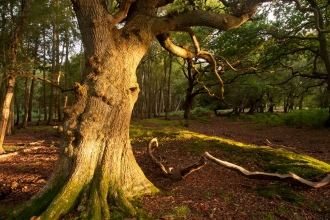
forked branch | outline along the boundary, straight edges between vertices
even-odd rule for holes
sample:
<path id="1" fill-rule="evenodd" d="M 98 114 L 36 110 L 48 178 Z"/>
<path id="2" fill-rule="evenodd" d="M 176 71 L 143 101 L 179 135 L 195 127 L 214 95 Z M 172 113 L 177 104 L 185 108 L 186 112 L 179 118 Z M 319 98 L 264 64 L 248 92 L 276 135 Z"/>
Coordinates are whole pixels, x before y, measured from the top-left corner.
<path id="1" fill-rule="evenodd" d="M 203 154 L 198 162 L 185 168 L 180 171 L 176 173 L 172 173 L 172 168 L 167 168 L 158 160 L 153 156 L 152 151 L 158 147 L 158 142 L 156 138 L 153 138 L 149 143 L 147 151 L 148 155 L 154 164 L 160 167 L 164 175 L 169 178 L 175 180 L 181 180 L 189 174 L 201 168 L 205 165 L 208 160 L 218 165 L 232 170 L 250 179 L 275 180 L 282 181 L 286 181 L 298 185 L 310 188 L 319 188 L 324 186 L 330 183 L 330 173 L 326 174 L 321 181 L 316 182 L 307 180 L 302 178 L 295 174 L 281 174 L 275 173 L 257 172 L 253 172 L 249 171 L 242 167 L 231 163 L 226 161 L 221 160 L 214 157 L 207 152 Z M 152 145 L 155 144 L 155 147 Z"/>
<path id="2" fill-rule="evenodd" d="M 181 28 L 183 29 L 178 29 L 179 31 L 183 31 L 188 33 L 189 34 L 194 46 L 195 50 L 195 52 L 190 51 L 189 49 L 184 47 L 180 47 L 174 44 L 169 38 L 169 34 L 161 34 L 157 36 L 157 38 L 160 43 L 165 49 L 174 54 L 185 59 L 187 59 L 191 62 L 193 67 L 196 72 L 200 75 L 199 71 L 196 68 L 193 64 L 192 59 L 195 58 L 201 58 L 205 60 L 210 64 L 212 65 L 212 71 L 216 77 L 219 83 L 220 87 L 220 95 L 221 96 L 217 97 L 224 101 L 224 88 L 223 81 L 218 72 L 218 65 L 220 65 L 222 70 L 223 68 L 223 64 L 215 60 L 214 55 L 211 53 L 200 49 L 199 43 L 196 37 L 190 28 Z M 205 89 L 211 96 L 215 96 L 214 94 L 210 93 L 209 89 L 205 86 L 205 84 L 197 79 L 197 82 L 202 85 Z"/>

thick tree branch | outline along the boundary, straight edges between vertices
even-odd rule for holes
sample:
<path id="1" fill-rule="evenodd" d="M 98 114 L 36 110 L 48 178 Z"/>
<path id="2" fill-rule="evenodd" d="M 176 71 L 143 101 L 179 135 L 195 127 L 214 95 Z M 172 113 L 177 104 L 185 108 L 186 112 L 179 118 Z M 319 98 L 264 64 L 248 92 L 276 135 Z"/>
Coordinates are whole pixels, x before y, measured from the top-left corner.
<path id="1" fill-rule="evenodd" d="M 239 4 L 232 4 L 231 6 L 235 5 L 238 11 L 234 11 L 234 15 L 230 14 L 221 14 L 211 11 L 201 10 L 197 10 L 178 12 L 159 18 L 154 22 L 152 30 L 156 35 L 170 31 L 174 31 L 182 28 L 198 26 L 205 26 L 225 31 L 239 27 L 241 25 L 253 17 L 258 7 L 262 2 L 266 2 L 271 0 L 253 0 L 249 1 L 235 2 L 240 3 L 238 9 L 237 6 Z"/>
<path id="2" fill-rule="evenodd" d="M 159 0 L 156 6 L 157 8 L 165 6 L 174 2 L 174 0 Z"/>
<path id="3" fill-rule="evenodd" d="M 119 11 L 115 14 L 113 15 L 113 19 L 114 25 L 118 24 L 119 23 L 125 18 L 126 18 L 128 11 L 132 3 L 136 1 L 137 0 L 123 0 L 120 5 L 120 7 Z"/>
<path id="4" fill-rule="evenodd" d="M 178 46 L 173 43 L 170 39 L 170 34 L 168 33 L 164 33 L 156 36 L 157 40 L 159 41 L 160 45 L 168 51 L 177 56 L 186 59 L 191 59 L 197 56 L 197 54 L 184 48 Z"/>
<path id="5" fill-rule="evenodd" d="M 164 165 L 158 160 L 154 157 L 152 153 L 153 149 L 158 148 L 158 142 L 156 138 L 153 138 L 149 143 L 147 150 L 148 155 L 152 162 L 158 166 L 159 166 L 165 176 L 171 179 L 176 180 L 181 180 L 189 174 L 201 168 L 205 165 L 208 160 L 216 164 L 232 170 L 250 179 L 276 180 L 281 181 L 287 181 L 297 185 L 299 185 L 310 188 L 319 188 L 324 186 L 330 183 L 330 173 L 325 174 L 325 175 L 321 181 L 315 182 L 304 179 L 295 174 L 281 174 L 275 173 L 257 172 L 253 172 L 249 171 L 242 167 L 229 162 L 218 159 L 214 157 L 207 152 L 203 154 L 198 162 L 183 169 L 177 173 L 173 174 L 171 169 L 166 169 Z M 152 147 L 155 142 L 155 148 Z"/>

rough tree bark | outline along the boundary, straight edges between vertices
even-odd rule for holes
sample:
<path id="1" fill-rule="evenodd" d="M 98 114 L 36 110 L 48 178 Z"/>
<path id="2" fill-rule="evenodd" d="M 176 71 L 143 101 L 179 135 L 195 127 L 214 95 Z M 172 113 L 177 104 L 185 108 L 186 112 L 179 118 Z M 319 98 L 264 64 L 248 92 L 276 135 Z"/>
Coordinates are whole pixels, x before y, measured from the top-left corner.
<path id="1" fill-rule="evenodd" d="M 121 0 L 120 11 L 110 15 L 104 0 L 72 0 L 80 28 L 85 49 L 85 55 L 86 63 L 82 83 L 75 83 L 76 103 L 65 110 L 65 120 L 61 128 L 62 134 L 62 140 L 58 162 L 50 178 L 42 190 L 37 193 L 22 209 L 15 213 L 14 218 L 25 219 L 35 215 L 39 219 L 58 219 L 75 208 L 79 211 L 85 210 L 86 219 L 109 219 L 111 215 L 110 208 L 113 204 L 132 215 L 136 212 L 126 198 L 139 194 L 151 193 L 157 191 L 153 184 L 146 178 L 134 158 L 129 138 L 129 127 L 132 110 L 138 96 L 139 88 L 135 72 L 139 63 L 155 36 L 181 27 L 203 25 L 225 30 L 237 27 L 247 21 L 255 12 L 256 8 L 262 0 L 254 0 L 252 4 L 248 3 L 249 9 L 237 16 L 197 10 L 164 17 L 156 17 L 157 8 L 173 2 L 171 1 L 153 0 Z M 116 25 L 125 18 L 125 22 L 120 25 Z"/>
<path id="2" fill-rule="evenodd" d="M 182 68 L 184 74 L 188 81 L 188 86 L 186 90 L 186 95 L 184 109 L 184 119 L 189 119 L 190 117 L 191 110 L 193 105 L 193 100 L 195 96 L 193 93 L 194 86 L 198 83 L 195 82 L 196 78 L 196 75 L 197 73 L 192 74 L 192 68 L 191 63 L 188 59 L 187 66 L 187 71 L 186 73 L 184 65 Z"/>

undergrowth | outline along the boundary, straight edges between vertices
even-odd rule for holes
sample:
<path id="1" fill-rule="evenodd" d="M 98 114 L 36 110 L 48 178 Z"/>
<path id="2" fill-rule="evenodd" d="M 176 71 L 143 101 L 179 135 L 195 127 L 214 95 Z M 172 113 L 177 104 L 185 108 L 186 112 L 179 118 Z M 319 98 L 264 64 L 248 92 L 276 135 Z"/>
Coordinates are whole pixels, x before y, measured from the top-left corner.
<path id="1" fill-rule="evenodd" d="M 311 109 L 309 110 L 294 110 L 286 114 L 282 113 L 263 113 L 245 114 L 241 114 L 237 116 L 231 116 L 231 120 L 242 120 L 254 122 L 261 126 L 277 126 L 281 125 L 298 127 L 296 126 L 305 126 L 317 128 L 323 128 L 326 120 L 329 114 L 327 109 Z"/>

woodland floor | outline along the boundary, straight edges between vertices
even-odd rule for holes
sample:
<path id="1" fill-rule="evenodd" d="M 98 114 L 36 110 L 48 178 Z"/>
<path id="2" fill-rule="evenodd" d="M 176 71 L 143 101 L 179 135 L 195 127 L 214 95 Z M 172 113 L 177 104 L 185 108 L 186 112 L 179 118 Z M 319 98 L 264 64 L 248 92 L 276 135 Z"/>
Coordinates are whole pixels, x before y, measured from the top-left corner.
<path id="1" fill-rule="evenodd" d="M 169 220 L 174 219 L 310 219 L 330 219 L 330 185 L 317 189 L 305 189 L 274 181 L 256 180 L 250 180 L 228 169 L 209 163 L 201 169 L 189 175 L 183 181 L 175 181 L 164 178 L 158 168 L 152 165 L 146 154 L 146 143 L 140 143 L 133 146 L 136 158 L 149 180 L 162 190 L 160 194 L 141 197 L 141 208 L 155 219 Z M 0 157 L 0 207 L 8 207 L 8 211 L 14 206 L 26 201 L 42 187 L 50 176 L 58 156 L 59 137 L 56 133 L 49 131 L 36 131 L 19 129 L 16 134 L 5 138 L 5 145 L 17 146 L 18 152 L 10 156 L 6 154 Z M 330 164 L 330 131 L 314 129 L 305 127 L 294 128 L 286 127 L 261 127 L 251 123 L 230 121 L 223 117 L 213 117 L 210 123 L 191 123 L 188 129 L 200 133 L 227 138 L 241 142 L 259 145 L 267 145 L 267 140 L 275 146 L 280 147 L 316 158 Z M 190 154 L 183 150 L 186 141 L 172 141 L 156 152 L 177 170 L 198 161 L 199 156 Z M 262 189 L 277 189 L 283 194 L 275 194 L 269 198 L 261 193 Z M 224 153 L 213 149 L 208 152 L 218 158 L 224 160 L 229 156 Z M 0 212 L 0 220 L 6 219 L 6 211 L 2 208 Z M 252 165 L 246 164 L 245 169 L 253 170 Z"/>

